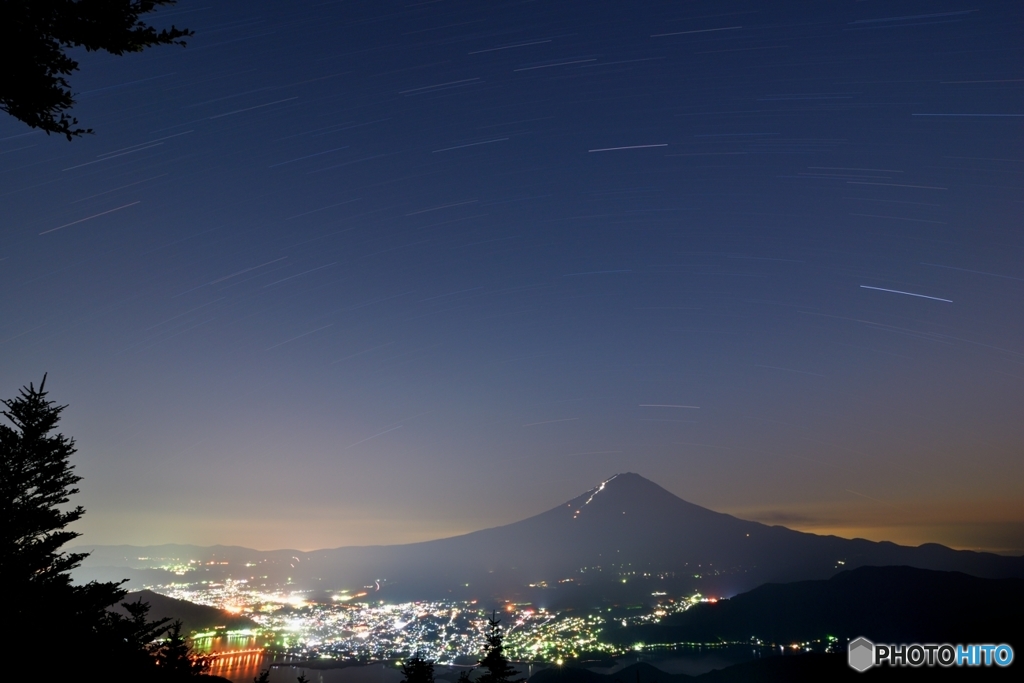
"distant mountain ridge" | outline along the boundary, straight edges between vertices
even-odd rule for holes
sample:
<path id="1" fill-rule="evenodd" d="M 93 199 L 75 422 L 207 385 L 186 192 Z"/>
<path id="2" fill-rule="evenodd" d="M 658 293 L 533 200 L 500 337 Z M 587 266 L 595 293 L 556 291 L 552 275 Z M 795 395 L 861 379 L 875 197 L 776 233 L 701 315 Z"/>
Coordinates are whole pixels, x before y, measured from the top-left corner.
<path id="1" fill-rule="evenodd" d="M 984 579 L 957 572 L 944 572 L 901 566 L 867 566 L 839 573 L 829 579 L 780 584 L 766 584 L 728 600 L 699 604 L 682 613 L 669 615 L 656 624 L 625 627 L 605 633 L 611 642 L 626 646 L 636 643 L 717 642 L 743 642 L 755 637 L 768 644 L 782 645 L 815 641 L 831 635 L 843 643 L 861 636 L 885 643 L 1007 642 L 1016 647 L 1022 642 L 1024 627 L 1018 616 L 1024 612 L 1024 578 Z"/>
<path id="2" fill-rule="evenodd" d="M 541 670 L 529 679 L 529 683 L 810 683 L 863 682 L 865 675 L 847 666 L 845 654 L 806 653 L 782 656 L 771 656 L 735 664 L 694 676 L 666 673 L 647 663 L 636 663 L 611 674 L 602 674 L 586 669 L 566 667 L 552 667 Z M 1002 670 L 929 667 L 914 668 L 875 668 L 870 671 L 870 681 L 910 683 L 944 681 L 1013 680 L 1012 666 Z"/>
<path id="3" fill-rule="evenodd" d="M 224 546 L 198 550 L 207 560 L 218 558 L 237 569 L 239 564 L 254 563 L 253 576 L 290 577 L 297 584 L 313 588 L 381 591 L 381 598 L 423 599 L 436 597 L 513 599 L 552 604 L 643 599 L 655 591 L 686 592 L 694 590 L 713 595 L 731 595 L 768 582 L 787 582 L 827 578 L 843 570 L 866 565 L 898 565 L 964 573 L 987 578 L 1024 577 L 1024 558 L 955 550 L 937 544 L 909 547 L 890 543 L 816 535 L 739 519 L 689 503 L 636 473 L 622 473 L 560 506 L 518 522 L 454 537 L 405 545 L 350 547 L 304 552 L 285 550 L 264 552 Z M 132 554 L 197 553 L 191 546 L 162 546 L 146 548 L 96 548 L 83 569 L 86 574 L 100 567 L 134 566 L 115 560 Z M 206 566 L 207 574 L 220 565 Z"/>
<path id="4" fill-rule="evenodd" d="M 182 629 L 185 634 L 216 629 L 238 630 L 243 629 L 255 629 L 259 626 L 249 618 L 220 609 L 173 598 L 148 590 L 129 592 L 122 601 L 109 610 L 128 616 L 127 610 L 122 607 L 121 603 L 133 603 L 139 601 L 148 604 L 150 608 L 147 618 L 151 621 L 166 619 L 182 621 Z"/>

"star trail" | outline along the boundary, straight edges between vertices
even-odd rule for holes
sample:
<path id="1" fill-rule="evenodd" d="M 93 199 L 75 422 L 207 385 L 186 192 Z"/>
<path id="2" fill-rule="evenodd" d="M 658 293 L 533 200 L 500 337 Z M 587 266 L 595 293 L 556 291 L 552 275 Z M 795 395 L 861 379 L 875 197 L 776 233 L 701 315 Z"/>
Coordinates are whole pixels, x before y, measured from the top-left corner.
<path id="1" fill-rule="evenodd" d="M 47 371 L 51 397 L 68 406 L 61 429 L 78 440 L 84 543 L 216 543 L 301 549 L 423 540 L 521 519 L 619 472 L 637 471 L 691 502 L 745 518 L 843 536 L 1024 552 L 1024 127 L 1024 9 L 1019 2 L 692 2 L 230 1 L 183 0 L 148 17 L 151 24 L 187 26 L 196 33 L 187 43 L 118 57 L 81 51 L 73 114 L 96 133 L 69 142 L 0 117 L 0 385 L 6 398 Z"/>

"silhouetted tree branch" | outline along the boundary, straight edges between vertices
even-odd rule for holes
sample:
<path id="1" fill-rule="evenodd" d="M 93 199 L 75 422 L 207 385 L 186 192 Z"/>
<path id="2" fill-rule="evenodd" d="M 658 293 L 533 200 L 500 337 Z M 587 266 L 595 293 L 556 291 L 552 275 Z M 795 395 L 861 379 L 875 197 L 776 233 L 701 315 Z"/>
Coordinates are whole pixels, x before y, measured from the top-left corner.
<path id="1" fill-rule="evenodd" d="M 68 140 L 93 131 L 78 127 L 78 120 L 66 113 L 76 103 L 66 77 L 78 69 L 79 63 L 66 54 L 69 47 L 83 47 L 88 51 L 103 50 L 116 55 L 139 51 L 155 45 L 186 44 L 182 39 L 193 34 L 187 29 L 170 28 L 159 31 L 140 20 L 140 16 L 150 13 L 161 6 L 174 4 L 176 0 L 0 0 L 0 105 L 1 109 L 32 127 L 66 136 Z"/>

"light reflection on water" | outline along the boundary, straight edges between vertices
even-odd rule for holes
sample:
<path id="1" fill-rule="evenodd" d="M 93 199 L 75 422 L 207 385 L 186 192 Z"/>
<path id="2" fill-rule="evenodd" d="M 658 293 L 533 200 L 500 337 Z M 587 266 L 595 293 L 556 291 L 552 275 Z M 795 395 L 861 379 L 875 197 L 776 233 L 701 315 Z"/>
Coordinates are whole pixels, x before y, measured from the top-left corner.
<path id="1" fill-rule="evenodd" d="M 250 683 L 266 665 L 262 644 L 255 635 L 232 635 L 225 636 L 213 636 L 193 639 L 192 646 L 195 652 L 206 655 L 212 655 L 211 667 L 209 673 L 239 682 Z"/>
<path id="2" fill-rule="evenodd" d="M 265 654 L 264 648 L 271 641 L 252 635 L 213 636 L 193 639 L 192 648 L 199 654 L 212 655 L 210 674 L 225 678 L 235 683 L 252 683 L 262 670 L 270 668 L 270 683 L 294 683 L 299 673 L 304 673 L 311 683 L 397 683 L 403 677 L 398 669 L 377 664 L 322 670 L 298 668 L 289 665 L 293 658 Z"/>
<path id="3" fill-rule="evenodd" d="M 300 668 L 289 665 L 286 659 L 279 658 L 275 661 L 273 657 L 256 654 L 234 657 L 231 662 L 215 663 L 209 673 L 229 679 L 234 683 L 252 683 L 254 678 L 263 670 L 270 667 L 270 683 L 294 683 L 299 674 L 304 674 L 311 683 L 398 683 L 402 678 L 401 671 L 393 667 L 376 664 L 323 670 Z M 278 666 L 269 667 L 273 663 Z"/>
<path id="4" fill-rule="evenodd" d="M 240 683 L 251 683 L 254 679 L 265 666 L 264 660 L 267 658 L 260 652 L 254 653 L 243 653 L 226 656 L 218 657 L 212 662 L 209 673 L 218 676 Z"/>
<path id="5" fill-rule="evenodd" d="M 192 646 L 195 651 L 202 654 L 239 651 L 252 649 L 258 647 L 257 637 L 253 635 L 242 635 L 233 634 L 225 636 L 211 636 L 192 639 Z"/>

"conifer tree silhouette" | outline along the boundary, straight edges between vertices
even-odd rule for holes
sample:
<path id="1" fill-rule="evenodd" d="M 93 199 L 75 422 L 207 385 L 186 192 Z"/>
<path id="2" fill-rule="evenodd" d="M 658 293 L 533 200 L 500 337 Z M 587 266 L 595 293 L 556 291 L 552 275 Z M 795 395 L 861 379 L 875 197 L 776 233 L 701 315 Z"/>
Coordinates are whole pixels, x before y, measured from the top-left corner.
<path id="1" fill-rule="evenodd" d="M 499 625 L 501 621 L 496 618 L 496 612 L 492 612 L 492 616 L 488 621 L 489 627 L 484 648 L 484 656 L 478 665 L 486 670 L 478 679 L 476 683 L 523 683 L 524 678 L 514 678 L 520 674 L 510 663 L 504 653 L 503 634 Z"/>
<path id="2" fill-rule="evenodd" d="M 434 683 L 434 662 L 424 658 L 418 650 L 407 660 L 402 665 L 403 678 L 401 683 Z"/>
<path id="3" fill-rule="evenodd" d="M 210 667 L 209 659 L 198 655 L 194 653 L 186 638 L 181 634 L 182 622 L 176 619 L 171 626 L 165 639 L 153 648 L 155 660 L 162 678 L 169 681 L 175 681 L 184 680 L 204 674 Z"/>
<path id="4" fill-rule="evenodd" d="M 85 514 L 82 506 L 67 507 L 81 477 L 75 474 L 68 458 L 76 452 L 74 440 L 54 431 L 65 408 L 47 399 L 45 374 L 38 388 L 30 383 L 15 398 L 0 401 L 4 409 L 0 413 L 13 425 L 0 424 L 0 584 L 5 588 L 5 617 L 22 632 L 33 635 L 18 642 L 18 656 L 12 659 L 13 680 L 29 680 L 39 675 L 31 669 L 53 658 L 51 641 L 37 635 L 58 629 L 61 636 L 60 654 L 62 661 L 75 662 L 77 671 L 104 670 L 105 681 L 138 680 L 156 672 L 147 644 L 165 630 L 165 622 L 149 622 L 145 603 L 124 603 L 128 617 L 107 610 L 127 594 L 116 582 L 73 584 L 70 573 L 87 554 L 61 551 L 62 546 L 80 535 L 66 528 Z M 111 662 L 117 662 L 116 671 L 109 672 Z"/>

